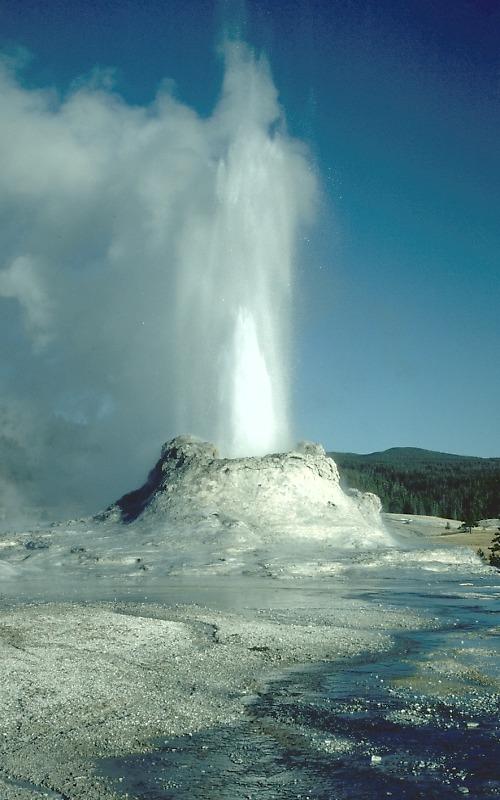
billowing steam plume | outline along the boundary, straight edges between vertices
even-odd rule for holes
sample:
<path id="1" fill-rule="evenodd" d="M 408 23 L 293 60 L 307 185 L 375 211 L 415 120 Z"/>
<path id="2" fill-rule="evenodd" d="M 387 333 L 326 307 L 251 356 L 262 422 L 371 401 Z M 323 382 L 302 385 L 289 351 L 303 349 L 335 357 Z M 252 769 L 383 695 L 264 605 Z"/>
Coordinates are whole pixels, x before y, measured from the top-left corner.
<path id="1" fill-rule="evenodd" d="M 315 182 L 301 147 L 287 136 L 267 62 L 255 58 L 245 46 L 234 44 L 226 49 L 226 71 L 221 98 L 211 117 L 202 119 L 163 88 L 151 107 L 129 106 L 96 75 L 62 100 L 52 91 L 26 90 L 7 65 L 0 73 L 0 219 L 2 234 L 0 249 L 0 384 L 2 407 L 0 502 L 26 506 L 76 504 L 92 510 L 138 480 L 165 438 L 184 431 L 215 441 L 226 455 L 248 455 L 289 447 L 289 367 L 294 279 L 294 254 L 298 232 L 310 216 Z"/>

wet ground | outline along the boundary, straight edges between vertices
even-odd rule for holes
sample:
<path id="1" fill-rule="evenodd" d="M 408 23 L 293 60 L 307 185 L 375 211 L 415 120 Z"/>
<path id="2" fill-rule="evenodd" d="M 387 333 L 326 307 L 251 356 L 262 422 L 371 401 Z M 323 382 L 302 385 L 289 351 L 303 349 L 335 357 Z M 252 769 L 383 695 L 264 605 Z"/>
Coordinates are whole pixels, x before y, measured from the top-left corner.
<path id="1" fill-rule="evenodd" d="M 500 797 L 500 744 L 499 740 L 500 642 L 498 624 L 500 583 L 492 573 L 469 580 L 459 573 L 434 575 L 423 572 L 403 581 L 383 573 L 343 593 L 383 608 L 388 602 L 432 616 L 438 629 L 396 634 L 394 650 L 375 657 L 290 671 L 271 682 L 248 704 L 246 718 L 236 725 L 207 730 L 197 734 L 155 742 L 152 753 L 105 760 L 100 767 L 122 795 L 142 800 L 279 799 L 337 800 L 395 798 L 447 800 L 464 796 L 480 799 Z"/>

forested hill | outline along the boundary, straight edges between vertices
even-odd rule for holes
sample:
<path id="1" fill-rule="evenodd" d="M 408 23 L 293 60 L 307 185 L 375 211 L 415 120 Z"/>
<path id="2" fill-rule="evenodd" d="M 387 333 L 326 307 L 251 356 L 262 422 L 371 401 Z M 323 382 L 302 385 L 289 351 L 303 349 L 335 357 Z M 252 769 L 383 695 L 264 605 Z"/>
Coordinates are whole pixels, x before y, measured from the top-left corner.
<path id="1" fill-rule="evenodd" d="M 500 458 L 485 458 L 462 456 L 414 448 L 396 447 L 385 451 L 362 455 L 351 453 L 328 453 L 338 465 L 343 485 L 375 493 L 381 498 L 384 510 L 395 513 L 435 515 L 459 520 L 492 518 L 500 516 Z"/>

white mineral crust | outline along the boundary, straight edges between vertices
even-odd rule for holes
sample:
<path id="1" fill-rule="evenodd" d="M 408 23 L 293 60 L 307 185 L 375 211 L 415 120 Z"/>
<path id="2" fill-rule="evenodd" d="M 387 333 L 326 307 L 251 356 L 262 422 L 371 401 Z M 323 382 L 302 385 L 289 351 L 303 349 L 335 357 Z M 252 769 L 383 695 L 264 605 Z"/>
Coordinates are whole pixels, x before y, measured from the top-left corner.
<path id="1" fill-rule="evenodd" d="M 207 574 L 244 572 L 279 575 L 325 574 L 325 564 L 331 563 L 335 553 L 351 550 L 369 550 L 391 546 L 392 540 L 382 521 L 380 500 L 374 495 L 341 488 L 337 466 L 320 445 L 302 443 L 289 453 L 235 459 L 219 458 L 214 445 L 183 435 L 163 445 L 160 458 L 141 488 L 124 496 L 97 517 L 56 525 L 51 530 L 12 536 L 9 547 L 3 549 L 4 571 L 20 568 L 24 570 L 58 568 L 83 569 L 105 574 L 151 571 L 155 574 L 197 572 Z"/>

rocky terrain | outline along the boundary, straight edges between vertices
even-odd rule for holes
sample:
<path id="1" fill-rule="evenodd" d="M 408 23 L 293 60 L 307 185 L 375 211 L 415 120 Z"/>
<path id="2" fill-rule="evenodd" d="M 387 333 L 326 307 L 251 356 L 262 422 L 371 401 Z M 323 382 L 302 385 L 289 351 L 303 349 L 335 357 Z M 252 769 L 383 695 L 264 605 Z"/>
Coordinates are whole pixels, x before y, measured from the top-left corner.
<path id="1" fill-rule="evenodd" d="M 113 786 L 103 778 L 99 765 L 102 758 L 149 751 L 158 740 L 237 722 L 245 713 L 245 703 L 263 686 L 270 669 L 317 660 L 334 660 L 390 648 L 391 640 L 384 628 L 408 628 L 423 624 L 417 615 L 410 617 L 393 608 L 382 613 L 366 604 L 339 600 L 327 602 L 328 609 L 274 609 L 237 612 L 220 611 L 196 606 L 168 606 L 149 603 L 31 604 L 2 608 L 0 631 L 0 657 L 2 662 L 0 740 L 0 797 L 4 800 L 113 800 L 119 796 L 120 780 Z M 353 630 L 353 615 L 362 620 Z M 274 600 L 279 603 L 287 600 L 279 595 Z"/>
<path id="2" fill-rule="evenodd" d="M 144 486 L 124 496 L 99 515 L 35 531 L 11 532 L 0 537 L 0 657 L 2 664 L 0 738 L 0 797 L 4 800 L 112 800 L 133 795 L 119 791 L 126 783 L 125 767 L 110 780 L 105 768 L 107 760 L 151 752 L 176 738 L 210 730 L 215 737 L 246 719 L 247 705 L 282 668 L 324 660 L 339 665 L 348 658 L 372 657 L 393 647 L 398 632 L 435 627 L 435 617 L 391 602 L 420 568 L 427 592 L 428 576 L 446 570 L 490 581 L 488 570 L 472 552 L 454 558 L 418 529 L 418 521 L 383 520 L 377 496 L 342 490 L 336 466 L 319 445 L 301 444 L 293 452 L 256 458 L 221 459 L 213 446 L 190 437 L 179 437 L 165 445 Z M 380 572 L 383 587 L 390 586 L 390 603 L 372 602 L 369 585 Z M 300 726 L 300 736 L 318 736 Z"/>

